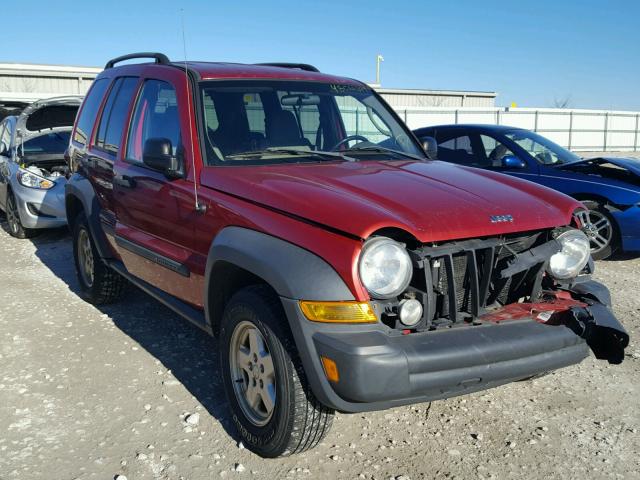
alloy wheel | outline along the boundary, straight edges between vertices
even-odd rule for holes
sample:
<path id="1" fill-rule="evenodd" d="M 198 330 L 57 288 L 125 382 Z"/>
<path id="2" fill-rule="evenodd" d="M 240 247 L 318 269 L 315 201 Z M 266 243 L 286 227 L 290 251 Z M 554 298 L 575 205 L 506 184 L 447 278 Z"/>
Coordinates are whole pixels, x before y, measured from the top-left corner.
<path id="1" fill-rule="evenodd" d="M 612 242 L 614 231 L 611 222 L 605 214 L 596 210 L 579 211 L 576 215 L 582 225 L 582 231 L 586 234 L 589 239 L 591 248 L 591 253 L 594 254 L 598 253 L 608 246 Z"/>
<path id="2" fill-rule="evenodd" d="M 276 385 L 274 363 L 265 340 L 261 332 L 252 322 L 242 321 L 235 328 L 230 341 L 229 360 L 233 389 L 238 403 L 247 419 L 256 426 L 263 426 L 271 419 L 276 403 Z"/>
<path id="3" fill-rule="evenodd" d="M 82 279 L 88 287 L 92 287 L 94 280 L 94 258 L 89 235 L 85 228 L 79 230 L 77 252 L 78 258 L 78 265 Z"/>

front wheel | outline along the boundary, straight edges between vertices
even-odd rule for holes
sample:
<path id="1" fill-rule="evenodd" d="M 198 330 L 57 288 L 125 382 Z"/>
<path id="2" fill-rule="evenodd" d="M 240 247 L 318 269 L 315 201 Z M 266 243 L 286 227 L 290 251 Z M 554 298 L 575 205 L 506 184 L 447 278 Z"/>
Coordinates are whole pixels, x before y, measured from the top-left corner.
<path id="1" fill-rule="evenodd" d="M 582 225 L 582 229 L 589 239 L 591 248 L 591 254 L 594 260 L 599 260 L 608 258 L 618 249 L 619 245 L 617 227 L 613 219 L 608 211 L 602 203 L 591 200 L 586 200 L 582 202 L 587 209 L 586 211 L 577 212 L 577 216 Z"/>
<path id="2" fill-rule="evenodd" d="M 251 286 L 241 290 L 232 297 L 225 309 L 220 332 L 220 362 L 226 395 L 231 408 L 232 418 L 246 446 L 262 457 L 279 457 L 301 452 L 316 446 L 330 429 L 334 412 L 320 403 L 307 385 L 306 378 L 278 298 L 267 286 Z"/>
<path id="3" fill-rule="evenodd" d="M 22 225 L 15 197 L 12 191 L 8 191 L 6 201 L 6 215 L 9 231 L 9 232 L 13 237 L 21 239 L 31 238 L 35 236 L 39 233 L 38 230 L 26 228 Z"/>

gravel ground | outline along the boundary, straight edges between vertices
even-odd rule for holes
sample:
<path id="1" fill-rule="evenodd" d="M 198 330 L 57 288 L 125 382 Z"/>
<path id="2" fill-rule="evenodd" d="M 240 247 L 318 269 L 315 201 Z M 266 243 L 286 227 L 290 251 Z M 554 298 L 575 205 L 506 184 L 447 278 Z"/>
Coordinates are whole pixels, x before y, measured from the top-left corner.
<path id="1" fill-rule="evenodd" d="M 338 415 L 332 431 L 319 447 L 300 456 L 264 461 L 239 445 L 229 418 L 217 371 L 215 342 L 136 289 L 117 305 L 97 309 L 79 299 L 67 231 L 50 231 L 31 241 L 14 239 L 0 229 L 0 474 L 0 479 L 123 479 L 306 478 L 424 479 L 429 478 L 640 478 L 640 411 L 638 407 L 640 348 L 636 340 L 640 332 L 639 272 L 640 257 L 628 257 L 598 263 L 596 276 L 612 289 L 616 311 L 633 338 L 624 363 L 614 367 L 592 359 L 541 378 L 463 397 L 362 415 Z"/>

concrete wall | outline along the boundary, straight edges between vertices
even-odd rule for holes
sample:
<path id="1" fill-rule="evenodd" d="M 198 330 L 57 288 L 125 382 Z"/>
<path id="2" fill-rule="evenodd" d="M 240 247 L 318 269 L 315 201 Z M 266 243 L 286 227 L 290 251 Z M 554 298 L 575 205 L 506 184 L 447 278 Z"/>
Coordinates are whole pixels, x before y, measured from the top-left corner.
<path id="1" fill-rule="evenodd" d="M 411 108 L 395 109 L 412 129 L 428 126 L 457 123 L 501 124 L 524 128 L 535 131 L 563 146 L 578 151 L 640 151 L 640 112 L 630 111 L 614 111 L 575 109 L 527 108 L 438 108 Z"/>

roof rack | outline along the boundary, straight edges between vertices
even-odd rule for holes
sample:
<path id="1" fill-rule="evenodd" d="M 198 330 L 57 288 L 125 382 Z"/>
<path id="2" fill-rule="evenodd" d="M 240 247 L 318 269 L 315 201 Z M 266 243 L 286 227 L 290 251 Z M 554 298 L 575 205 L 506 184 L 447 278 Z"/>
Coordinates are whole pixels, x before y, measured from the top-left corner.
<path id="1" fill-rule="evenodd" d="M 170 65 L 171 63 L 167 56 L 161 53 L 153 52 L 139 52 L 125 55 L 117 57 L 108 61 L 105 66 L 105 70 L 114 67 L 115 64 L 126 60 L 141 58 L 151 58 L 155 59 L 155 64 Z"/>
<path id="2" fill-rule="evenodd" d="M 274 62 L 268 63 L 258 63 L 255 65 L 266 66 L 271 66 L 285 68 L 299 69 L 307 71 L 316 72 L 320 71 L 314 66 L 309 64 L 299 63 Z"/>

